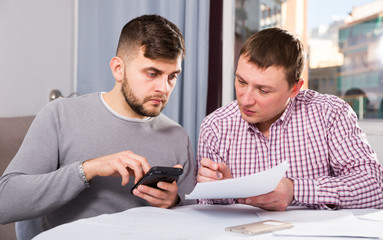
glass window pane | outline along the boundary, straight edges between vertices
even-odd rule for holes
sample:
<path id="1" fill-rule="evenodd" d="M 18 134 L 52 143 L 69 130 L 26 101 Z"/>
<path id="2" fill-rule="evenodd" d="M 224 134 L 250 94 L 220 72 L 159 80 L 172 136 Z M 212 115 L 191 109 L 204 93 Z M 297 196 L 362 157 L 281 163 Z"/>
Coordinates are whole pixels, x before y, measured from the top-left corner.
<path id="1" fill-rule="evenodd" d="M 382 70 L 383 48 L 382 42 L 383 26 L 383 1 L 370 1 L 366 0 L 362 1 L 339 1 L 335 4 L 329 3 L 327 11 L 335 17 L 328 19 L 322 16 L 323 22 L 318 19 L 310 19 L 310 17 L 315 18 L 314 10 L 319 11 L 313 6 L 319 6 L 317 0 L 308 0 L 308 5 L 312 4 L 311 9 L 309 6 L 308 18 L 309 28 L 309 82 L 314 78 L 318 78 L 319 71 L 323 76 L 331 80 L 326 82 L 323 78 L 315 85 L 309 83 L 309 87 L 322 93 L 334 94 L 344 99 L 354 110 L 360 119 L 369 118 L 383 118 L 382 110 L 383 82 Z M 336 10 L 336 4 L 343 4 L 343 13 Z M 316 22 L 316 25 L 310 27 L 310 22 Z M 313 88 L 317 86 L 317 90 Z"/>
<path id="2" fill-rule="evenodd" d="M 236 5 L 235 18 L 235 56 L 237 57 L 240 49 L 245 40 L 252 34 L 263 29 L 273 27 L 281 27 L 291 31 L 287 26 L 307 21 L 307 32 L 299 36 L 307 44 L 308 64 L 308 75 L 304 76 L 308 87 L 321 93 L 338 95 L 349 103 L 360 118 L 383 118 L 383 0 L 377 0 L 281 0 L 235 0 Z M 306 14 L 299 14 L 306 9 Z M 299 32 L 297 27 L 294 33 Z"/>

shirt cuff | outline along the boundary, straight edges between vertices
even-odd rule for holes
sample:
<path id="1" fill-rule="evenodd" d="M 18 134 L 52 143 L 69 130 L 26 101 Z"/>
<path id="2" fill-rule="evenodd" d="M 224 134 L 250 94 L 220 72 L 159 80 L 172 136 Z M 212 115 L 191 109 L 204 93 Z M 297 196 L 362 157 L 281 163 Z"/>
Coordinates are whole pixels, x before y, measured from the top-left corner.
<path id="1" fill-rule="evenodd" d="M 294 190 L 294 199 L 296 203 L 311 204 L 318 204 L 318 200 L 317 196 L 316 187 L 315 181 L 312 179 L 306 179 L 290 178 L 293 180 Z"/>
<path id="2" fill-rule="evenodd" d="M 319 209 L 336 209 L 336 205 L 330 204 L 333 202 L 327 200 L 322 196 L 318 186 L 318 182 L 313 179 L 305 179 L 289 178 L 293 180 L 294 188 L 294 199 L 290 205 L 295 206 L 306 206 L 310 208 Z"/>

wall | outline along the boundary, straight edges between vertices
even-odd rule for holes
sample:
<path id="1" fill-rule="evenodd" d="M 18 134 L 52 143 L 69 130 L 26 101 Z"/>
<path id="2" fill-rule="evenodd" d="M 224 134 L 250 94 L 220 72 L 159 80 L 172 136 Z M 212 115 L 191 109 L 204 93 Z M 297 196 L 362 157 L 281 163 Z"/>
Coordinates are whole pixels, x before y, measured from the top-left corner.
<path id="1" fill-rule="evenodd" d="M 40 109 L 49 102 L 49 94 L 52 89 L 59 89 L 65 97 L 74 91 L 74 87 L 75 27 L 75 0 L 64 1 L 60 0 L 0 0 L 0 117 L 31 115 L 37 114 Z"/>

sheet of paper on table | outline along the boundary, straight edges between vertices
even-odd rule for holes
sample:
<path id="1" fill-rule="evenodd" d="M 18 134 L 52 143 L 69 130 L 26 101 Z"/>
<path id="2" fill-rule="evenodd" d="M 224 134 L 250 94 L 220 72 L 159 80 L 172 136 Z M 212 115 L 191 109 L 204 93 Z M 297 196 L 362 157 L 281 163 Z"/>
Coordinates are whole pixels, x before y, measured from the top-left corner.
<path id="1" fill-rule="evenodd" d="M 265 171 L 252 174 L 247 176 L 236 178 L 211 182 L 197 183 L 193 191 L 188 195 L 186 195 L 186 199 L 210 199 L 233 198 L 244 198 L 264 194 L 273 191 L 276 187 L 284 175 L 287 170 L 289 166 L 286 160 L 275 167 Z"/>
<path id="2" fill-rule="evenodd" d="M 383 222 L 383 210 L 374 209 L 376 210 L 370 210 L 373 211 L 373 212 L 366 214 L 358 216 L 358 218 L 366 220 L 375 221 Z"/>
<path id="3" fill-rule="evenodd" d="M 263 220 L 267 220 L 271 219 L 281 221 L 285 221 L 294 224 L 293 228 L 274 232 L 274 235 L 278 236 L 293 237 L 317 237 L 340 238 L 361 238 L 380 239 L 381 235 L 366 223 L 366 221 L 361 221 L 348 210 L 340 210 L 332 211 L 305 209 L 299 209 L 289 208 L 287 211 L 283 212 L 261 210 L 256 214 Z"/>

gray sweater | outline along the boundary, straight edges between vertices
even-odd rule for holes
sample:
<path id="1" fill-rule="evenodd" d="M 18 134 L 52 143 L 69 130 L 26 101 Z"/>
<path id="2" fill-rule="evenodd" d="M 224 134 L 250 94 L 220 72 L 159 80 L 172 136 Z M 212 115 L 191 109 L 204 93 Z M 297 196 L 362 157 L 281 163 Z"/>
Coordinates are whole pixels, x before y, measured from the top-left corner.
<path id="1" fill-rule="evenodd" d="M 32 124 L 18 152 L 0 179 L 0 223 L 12 222 L 42 216 L 45 230 L 64 223 L 83 218 L 90 217 L 106 213 L 114 213 L 135 207 L 149 205 L 146 201 L 131 194 L 130 190 L 135 180 L 131 177 L 127 186 L 121 186 L 121 177 L 96 177 L 91 180 L 91 188 L 86 188 L 80 176 L 78 169 L 79 163 L 86 160 L 127 150 L 131 151 L 146 158 L 151 166 L 173 166 L 179 163 L 183 166 L 184 172 L 178 180 L 179 195 L 181 199 L 181 204 L 185 204 L 184 195 L 191 192 L 195 183 L 195 173 L 193 153 L 189 137 L 182 127 L 162 114 L 157 117 L 144 120 L 130 119 L 119 115 L 109 108 L 103 100 L 100 92 L 75 98 L 55 100 L 43 108 Z"/>

